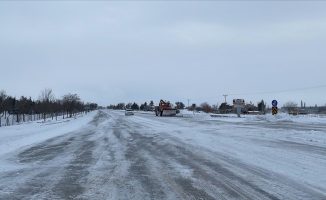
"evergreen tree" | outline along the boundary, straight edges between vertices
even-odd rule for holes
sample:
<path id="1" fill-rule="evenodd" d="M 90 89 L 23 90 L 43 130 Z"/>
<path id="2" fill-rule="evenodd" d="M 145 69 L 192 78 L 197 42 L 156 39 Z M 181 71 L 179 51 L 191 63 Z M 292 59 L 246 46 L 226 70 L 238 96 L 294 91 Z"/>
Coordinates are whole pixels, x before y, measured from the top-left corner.
<path id="1" fill-rule="evenodd" d="M 139 110 L 139 108 L 138 104 L 134 102 L 131 107 L 133 110 Z"/>

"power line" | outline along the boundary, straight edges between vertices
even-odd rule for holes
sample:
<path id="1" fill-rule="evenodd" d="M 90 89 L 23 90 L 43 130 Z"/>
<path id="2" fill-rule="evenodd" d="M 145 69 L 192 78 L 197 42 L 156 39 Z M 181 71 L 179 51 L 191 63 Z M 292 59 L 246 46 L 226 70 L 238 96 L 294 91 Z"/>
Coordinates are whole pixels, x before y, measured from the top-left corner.
<path id="1" fill-rule="evenodd" d="M 278 91 L 266 92 L 255 93 L 239 94 L 229 94 L 232 95 L 254 95 L 259 94 L 274 93 L 279 93 L 284 92 L 297 91 L 311 89 L 317 88 L 326 87 L 326 85 L 320 85 L 322 86 L 318 86 L 303 88 L 294 89 L 282 90 Z"/>
<path id="2" fill-rule="evenodd" d="M 270 94 L 277 93 L 287 92 L 296 91 L 312 89 L 326 87 L 326 85 L 322 85 L 318 86 L 315 86 L 303 88 L 291 89 L 275 91 L 264 92 L 250 93 L 234 94 L 227 94 L 231 96 L 240 95 L 251 95 L 264 94 L 268 94 L 266 93 Z M 224 96 L 224 95 L 220 94 L 222 95 L 213 96 L 209 97 L 198 98 L 190 99 L 192 100 L 207 99 L 219 97 Z"/>

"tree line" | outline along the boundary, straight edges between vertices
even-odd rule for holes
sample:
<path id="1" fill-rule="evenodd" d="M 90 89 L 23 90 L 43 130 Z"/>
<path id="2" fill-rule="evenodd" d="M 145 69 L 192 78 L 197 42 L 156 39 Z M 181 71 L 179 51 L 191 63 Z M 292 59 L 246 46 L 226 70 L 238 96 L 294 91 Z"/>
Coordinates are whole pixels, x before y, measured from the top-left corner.
<path id="1" fill-rule="evenodd" d="M 18 123 L 22 120 L 25 122 L 25 117 L 28 116 L 32 121 L 34 115 L 34 121 L 36 115 L 45 120 L 48 116 L 57 118 L 58 116 L 67 117 L 72 117 L 77 113 L 90 111 L 95 109 L 99 106 L 95 103 L 91 103 L 89 102 L 85 104 L 80 98 L 78 94 L 73 94 L 69 93 L 64 95 L 60 98 L 56 98 L 51 88 L 46 88 L 42 90 L 37 100 L 34 100 L 30 97 L 22 96 L 18 99 L 7 94 L 5 90 L 0 90 L 0 128 L 1 126 L 1 118 L 3 117 L 7 120 L 6 125 L 10 125 L 7 123 L 10 115 L 15 115 Z"/>
<path id="2" fill-rule="evenodd" d="M 108 109 L 113 109 L 120 110 L 129 109 L 138 110 L 149 111 L 153 109 L 154 103 L 153 101 L 149 101 L 149 103 L 145 102 L 141 104 L 140 105 L 135 102 L 133 103 L 119 103 L 115 105 L 112 104 L 106 107 Z M 217 111 L 218 108 L 219 110 L 218 104 L 214 105 L 210 105 L 210 104 L 206 102 L 202 103 L 198 106 L 195 104 L 190 105 L 192 106 L 186 107 L 186 106 L 183 102 L 179 101 L 178 101 L 174 103 L 176 104 L 172 104 L 172 107 L 176 109 L 186 109 L 200 111 L 206 112 Z"/>

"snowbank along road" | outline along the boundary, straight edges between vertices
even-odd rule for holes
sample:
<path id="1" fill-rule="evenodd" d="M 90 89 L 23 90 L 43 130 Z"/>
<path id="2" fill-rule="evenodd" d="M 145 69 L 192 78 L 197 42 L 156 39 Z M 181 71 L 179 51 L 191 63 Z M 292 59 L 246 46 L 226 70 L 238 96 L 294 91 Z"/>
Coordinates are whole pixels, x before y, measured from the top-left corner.
<path id="1" fill-rule="evenodd" d="M 326 125 L 322 123 L 307 128 L 306 124 L 296 124 L 289 122 L 276 123 L 264 122 L 227 122 L 218 119 L 198 118 L 157 117 L 153 114 L 143 114 L 137 113 L 133 116 L 125 116 L 122 111 L 102 110 L 92 113 L 88 123 L 81 124 L 75 129 L 47 139 L 37 143 L 26 145 L 1 155 L 0 162 L 2 166 L 0 173 L 0 199 L 297 199 L 326 199 L 326 143 L 325 131 Z M 0 144 L 3 145 L 10 144 L 10 138 Z M 55 124 L 47 127 L 56 128 Z M 70 126 L 68 121 L 64 126 Z"/>

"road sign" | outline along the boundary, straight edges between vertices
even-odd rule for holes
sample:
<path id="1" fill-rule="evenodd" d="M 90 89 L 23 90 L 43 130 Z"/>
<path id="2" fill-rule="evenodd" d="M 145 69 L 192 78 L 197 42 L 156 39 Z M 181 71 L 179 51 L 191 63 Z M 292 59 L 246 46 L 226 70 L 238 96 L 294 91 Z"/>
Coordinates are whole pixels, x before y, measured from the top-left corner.
<path id="1" fill-rule="evenodd" d="M 272 109 L 272 115 L 276 115 L 278 112 L 278 108 L 275 106 L 273 106 Z"/>
<path id="2" fill-rule="evenodd" d="M 275 99 L 274 101 L 273 99 L 272 104 L 275 108 L 276 107 L 278 103 Z"/>
<path id="3" fill-rule="evenodd" d="M 245 103 L 244 99 L 233 99 L 234 108 L 236 108 L 238 117 L 240 117 L 241 109 L 245 107 Z"/>
<path id="4" fill-rule="evenodd" d="M 244 104 L 245 103 L 244 99 L 233 99 L 233 104 Z"/>

